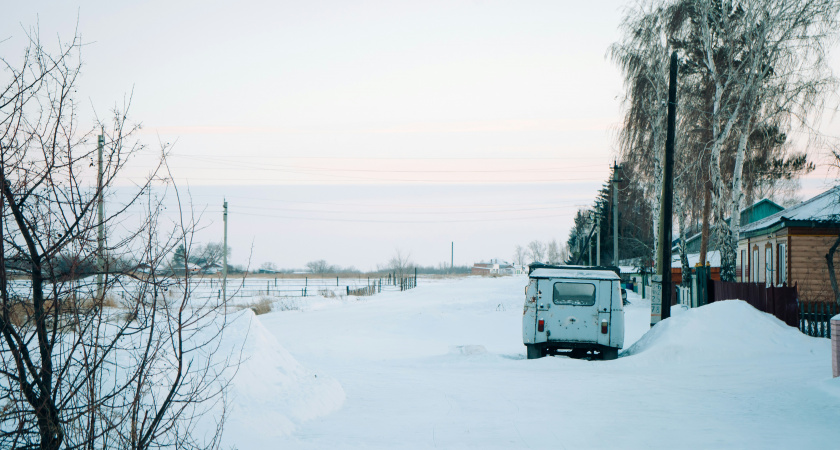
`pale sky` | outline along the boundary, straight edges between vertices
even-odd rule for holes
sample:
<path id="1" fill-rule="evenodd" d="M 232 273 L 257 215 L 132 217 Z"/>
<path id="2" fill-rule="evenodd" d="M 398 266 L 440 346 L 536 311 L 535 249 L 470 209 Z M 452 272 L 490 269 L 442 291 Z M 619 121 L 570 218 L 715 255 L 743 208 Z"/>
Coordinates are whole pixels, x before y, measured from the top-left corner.
<path id="1" fill-rule="evenodd" d="M 623 1 L 426 1 L 420 2 L 254 1 L 30 2 L 7 4 L 0 24 L 0 54 L 13 61 L 20 54 L 23 29 L 39 24 L 42 41 L 50 45 L 70 38 L 77 23 L 84 44 L 82 77 L 77 89 L 84 117 L 92 121 L 94 110 L 101 118 L 133 92 L 130 116 L 144 127 L 140 138 L 148 147 L 126 175 L 126 181 L 145 175 L 161 143 L 175 144 L 170 164 L 179 186 L 189 189 L 206 226 L 198 239 L 221 241 L 221 203 L 226 196 L 230 205 L 229 237 L 235 263 L 257 265 L 270 260 L 281 267 L 299 267 L 315 259 L 366 270 L 386 261 L 398 247 L 424 266 L 449 261 L 450 242 L 454 240 L 456 265 L 492 258 L 510 259 L 515 246 L 535 239 L 565 242 L 576 208 L 591 205 L 613 162 L 622 88 L 619 71 L 605 58 L 607 47 L 618 39 Z M 824 173 L 805 182 L 806 196 L 820 191 L 826 180 Z M 826 127 L 838 136 L 836 119 Z"/>

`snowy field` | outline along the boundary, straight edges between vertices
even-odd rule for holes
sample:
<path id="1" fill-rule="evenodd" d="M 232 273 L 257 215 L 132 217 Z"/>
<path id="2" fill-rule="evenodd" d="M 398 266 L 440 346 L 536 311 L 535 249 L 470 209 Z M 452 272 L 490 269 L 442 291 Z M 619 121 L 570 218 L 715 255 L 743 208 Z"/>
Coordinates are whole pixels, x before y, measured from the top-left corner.
<path id="1" fill-rule="evenodd" d="M 245 340 L 245 360 L 235 380 L 226 441 L 241 449 L 280 448 L 320 449 L 329 448 L 835 448 L 840 444 L 840 379 L 831 379 L 830 340 L 811 338 L 742 302 L 723 302 L 683 312 L 649 330 L 649 305 L 630 292 L 625 350 L 616 361 L 583 361 L 558 356 L 526 361 L 521 336 L 523 290 L 527 277 L 473 278 L 432 282 L 405 292 L 384 292 L 371 297 L 340 299 L 311 298 L 301 302 L 301 309 L 255 316 L 246 310 L 228 338 Z M 250 318 L 250 329 L 241 325 Z"/>
<path id="2" fill-rule="evenodd" d="M 381 291 L 401 291 L 398 284 L 388 284 L 388 278 L 373 278 L 361 275 L 340 277 L 302 276 L 291 277 L 285 276 L 258 275 L 246 277 L 228 277 L 227 296 L 230 305 L 248 305 L 259 301 L 265 297 L 299 300 L 307 304 L 318 303 L 318 297 L 345 297 L 348 291 L 381 284 Z M 198 300 L 197 304 L 202 304 L 209 299 L 220 299 L 222 292 L 220 275 L 192 275 L 188 281 L 192 300 Z M 138 292 L 146 292 L 150 288 L 129 277 L 120 277 L 118 281 L 109 283 L 108 295 L 113 297 L 115 301 L 130 300 L 137 296 Z M 160 282 L 166 296 L 173 299 L 182 298 L 186 282 L 185 278 L 163 278 Z M 16 296 L 28 297 L 32 296 L 29 279 L 13 279 L 9 285 Z M 79 290 L 92 296 L 96 288 L 95 277 L 91 276 L 76 281 Z M 444 278 L 434 275 L 418 276 L 419 283 L 426 284 L 441 282 Z M 45 290 L 50 291 L 53 285 L 45 284 Z M 62 289 L 67 289 L 68 283 L 61 283 Z"/>

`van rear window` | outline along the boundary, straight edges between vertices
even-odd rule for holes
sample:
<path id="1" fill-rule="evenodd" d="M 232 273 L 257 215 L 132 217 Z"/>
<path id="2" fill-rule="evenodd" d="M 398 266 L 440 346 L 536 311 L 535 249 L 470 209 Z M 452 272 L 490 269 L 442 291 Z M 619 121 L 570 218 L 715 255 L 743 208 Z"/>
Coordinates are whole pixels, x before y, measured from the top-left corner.
<path id="1" fill-rule="evenodd" d="M 554 284 L 553 302 L 558 305 L 591 306 L 595 304 L 595 285 L 588 283 L 558 282 Z"/>

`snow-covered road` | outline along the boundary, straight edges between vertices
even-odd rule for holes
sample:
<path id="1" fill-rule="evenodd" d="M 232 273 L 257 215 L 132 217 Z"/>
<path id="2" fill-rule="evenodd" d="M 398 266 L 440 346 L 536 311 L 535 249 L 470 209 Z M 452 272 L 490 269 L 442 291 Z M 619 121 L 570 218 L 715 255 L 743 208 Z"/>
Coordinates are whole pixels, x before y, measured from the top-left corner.
<path id="1" fill-rule="evenodd" d="M 649 332 L 649 304 L 632 295 L 626 314 L 627 330 L 624 354 L 616 361 L 581 361 L 558 356 L 526 361 L 521 336 L 523 290 L 527 277 L 446 279 L 405 292 L 390 292 L 356 300 L 331 300 L 300 311 L 286 311 L 257 316 L 258 322 L 304 367 L 338 382 L 345 393 L 328 382 L 331 399 L 318 398 L 319 403 L 335 403 L 334 412 L 304 421 L 281 436 L 263 421 L 253 428 L 237 417 L 271 417 L 272 398 L 254 404 L 236 400 L 227 440 L 242 449 L 263 448 L 599 448 L 836 448 L 840 443 L 840 382 L 831 379 L 829 341 L 805 336 L 741 302 L 723 302 L 676 315 Z M 249 377 L 250 392 L 259 392 L 259 376 Z"/>

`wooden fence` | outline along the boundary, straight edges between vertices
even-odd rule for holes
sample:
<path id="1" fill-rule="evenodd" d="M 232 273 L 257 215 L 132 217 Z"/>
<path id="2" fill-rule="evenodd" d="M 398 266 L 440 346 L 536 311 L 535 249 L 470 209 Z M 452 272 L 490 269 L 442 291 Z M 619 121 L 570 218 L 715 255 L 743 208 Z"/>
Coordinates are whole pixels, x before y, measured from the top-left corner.
<path id="1" fill-rule="evenodd" d="M 417 280 L 416 276 L 412 277 L 409 277 L 400 279 L 400 290 L 403 291 L 414 288 L 417 284 Z"/>
<path id="2" fill-rule="evenodd" d="M 263 296 L 286 297 L 310 297 L 319 296 L 332 297 L 345 294 L 349 296 L 368 296 L 380 293 L 384 290 L 398 290 L 403 291 L 417 286 L 417 276 L 401 278 L 395 274 L 388 274 L 387 278 L 379 278 L 375 279 L 359 277 L 335 278 L 311 278 L 306 277 L 295 279 L 287 278 L 237 280 L 228 280 L 227 295 L 231 298 L 246 298 Z M 205 284 L 204 289 L 209 290 L 216 296 L 221 297 L 221 285 L 219 280 L 210 278 Z"/>
<path id="3" fill-rule="evenodd" d="M 733 299 L 740 299 L 747 302 L 759 310 L 773 315 L 787 324 L 798 328 L 800 320 L 799 314 L 797 286 L 789 287 L 775 287 L 757 283 L 741 283 L 712 280 L 713 287 L 709 302 Z"/>
<path id="4" fill-rule="evenodd" d="M 825 302 L 800 302 L 798 298 L 798 290 L 796 285 L 792 286 L 773 287 L 758 283 L 747 283 L 725 282 L 708 277 L 708 268 L 704 273 L 701 266 L 694 274 L 691 287 L 678 287 L 676 291 L 677 295 L 674 302 L 690 307 L 694 307 L 713 302 L 732 299 L 739 299 L 745 301 L 757 309 L 773 315 L 790 326 L 797 328 L 808 336 L 831 338 L 830 321 L 834 315 L 840 314 L 840 304 Z"/>
<path id="5" fill-rule="evenodd" d="M 831 332 L 830 321 L 833 316 L 840 313 L 840 305 L 835 303 L 823 302 L 798 302 L 799 312 L 799 321 L 798 326 L 801 331 L 809 336 L 831 338 Z"/>
<path id="6" fill-rule="evenodd" d="M 370 296 L 375 294 L 381 292 L 382 286 L 382 282 L 380 279 L 379 282 L 375 281 L 370 285 L 354 289 L 350 289 L 349 285 L 347 288 L 347 295 L 360 296 Z"/>

